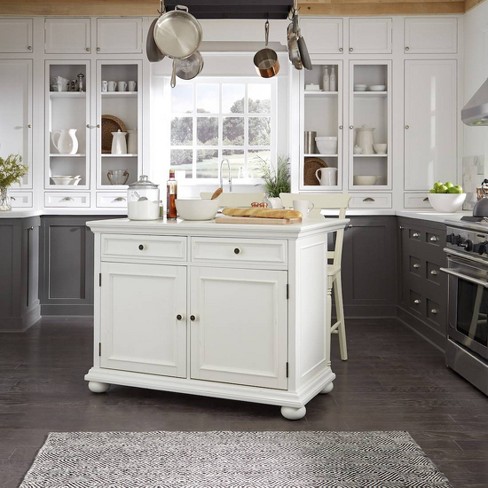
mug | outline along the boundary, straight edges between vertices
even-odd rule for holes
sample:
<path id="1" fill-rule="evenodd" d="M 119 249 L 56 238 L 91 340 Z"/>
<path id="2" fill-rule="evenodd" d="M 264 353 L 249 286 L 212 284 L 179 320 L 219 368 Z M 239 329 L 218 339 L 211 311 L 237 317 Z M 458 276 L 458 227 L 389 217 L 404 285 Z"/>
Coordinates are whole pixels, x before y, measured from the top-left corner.
<path id="1" fill-rule="evenodd" d="M 293 200 L 293 208 L 298 211 L 304 216 L 308 215 L 309 212 L 314 208 L 314 204 L 311 202 L 307 200 Z"/>
<path id="2" fill-rule="evenodd" d="M 117 84 L 117 89 L 119 92 L 123 92 L 127 90 L 127 82 L 123 81 L 119 81 Z"/>
<path id="3" fill-rule="evenodd" d="M 102 93 L 103 92 L 107 92 L 108 90 L 108 81 L 104 80 L 103 79 L 101 86 Z"/>
<path id="4" fill-rule="evenodd" d="M 326 186 L 333 186 L 337 185 L 337 168 L 331 167 L 326 168 L 321 168 L 317 169 L 315 175 L 320 184 Z"/>
<path id="5" fill-rule="evenodd" d="M 136 91 L 136 87 L 137 87 L 136 81 L 129 81 L 128 84 L 128 91 L 132 91 L 130 92 Z"/>
<path id="6" fill-rule="evenodd" d="M 116 91 L 117 83 L 118 82 L 112 81 L 108 81 L 108 90 L 109 92 L 113 92 Z"/>

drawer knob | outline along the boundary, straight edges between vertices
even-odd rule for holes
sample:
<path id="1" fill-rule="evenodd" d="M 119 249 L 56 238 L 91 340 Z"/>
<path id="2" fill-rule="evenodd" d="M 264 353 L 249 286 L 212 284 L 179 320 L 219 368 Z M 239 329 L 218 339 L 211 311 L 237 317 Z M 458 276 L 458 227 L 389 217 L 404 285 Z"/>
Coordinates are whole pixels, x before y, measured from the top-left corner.
<path id="1" fill-rule="evenodd" d="M 431 242 L 436 242 L 440 239 L 436 236 L 431 236 L 430 239 Z"/>
<path id="2" fill-rule="evenodd" d="M 190 318 L 191 321 L 195 321 L 196 319 L 195 315 L 191 315 Z"/>
<path id="3" fill-rule="evenodd" d="M 422 266 L 420 264 L 416 263 L 414 265 L 413 263 L 413 267 L 414 269 L 418 269 Z"/>
<path id="4" fill-rule="evenodd" d="M 417 305 L 421 303 L 421 300 L 420 299 L 416 299 L 412 302 Z"/>
<path id="5" fill-rule="evenodd" d="M 419 238 L 420 236 L 421 235 L 417 232 L 414 232 L 412 235 L 413 238 Z"/>
<path id="6" fill-rule="evenodd" d="M 434 308 L 432 310 L 431 308 L 431 312 L 434 316 L 435 315 L 438 313 L 438 310 Z"/>
<path id="7" fill-rule="evenodd" d="M 235 248 L 234 250 L 234 254 L 238 255 L 241 252 L 239 248 Z"/>
<path id="8" fill-rule="evenodd" d="M 138 249 L 142 251 L 143 249 L 144 251 L 144 245 L 140 244 L 138 247 Z"/>
<path id="9" fill-rule="evenodd" d="M 176 319 L 179 320 L 177 321 L 182 320 L 182 315 L 180 314 L 179 313 L 176 317 Z"/>
<path id="10" fill-rule="evenodd" d="M 430 273 L 432 276 L 437 276 L 438 274 L 437 270 L 431 270 Z"/>

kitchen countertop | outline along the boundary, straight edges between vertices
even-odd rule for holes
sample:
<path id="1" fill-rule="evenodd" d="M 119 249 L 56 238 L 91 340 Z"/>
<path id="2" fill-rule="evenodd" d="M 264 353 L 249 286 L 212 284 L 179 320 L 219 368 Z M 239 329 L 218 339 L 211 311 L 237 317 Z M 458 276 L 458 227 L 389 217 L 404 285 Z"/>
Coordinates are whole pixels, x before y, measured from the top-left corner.
<path id="1" fill-rule="evenodd" d="M 411 218 L 443 223 L 447 220 L 458 220 L 464 215 L 472 215 L 472 211 L 462 211 L 454 213 L 443 213 L 425 210 L 405 210 L 383 209 L 352 209 L 347 212 L 347 217 L 362 216 L 395 216 Z M 80 209 L 75 210 L 65 209 L 61 211 L 56 209 L 43 210 L 21 209 L 13 209 L 9 211 L 0 212 L 0 218 L 26 218 L 34 216 L 52 215 L 69 216 L 78 216 L 117 215 L 124 218 L 127 214 L 125 209 L 86 210 Z M 338 212 L 332 212 L 322 211 L 323 216 L 336 216 Z"/>

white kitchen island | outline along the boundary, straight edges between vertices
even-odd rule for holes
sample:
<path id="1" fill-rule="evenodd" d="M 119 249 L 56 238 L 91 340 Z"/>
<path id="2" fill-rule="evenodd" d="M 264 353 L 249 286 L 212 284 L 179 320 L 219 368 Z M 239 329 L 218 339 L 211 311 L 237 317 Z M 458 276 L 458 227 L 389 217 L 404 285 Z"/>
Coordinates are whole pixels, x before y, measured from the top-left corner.
<path id="1" fill-rule="evenodd" d="M 288 419 L 300 419 L 306 414 L 306 403 L 319 393 L 332 391 L 335 376 L 330 367 L 330 335 L 326 329 L 326 254 L 328 234 L 347 225 L 348 219 L 304 219 L 301 224 L 223 224 L 212 221 L 131 221 L 127 219 L 98 220 L 87 223 L 95 235 L 94 364 L 85 377 L 92 392 L 103 393 L 113 384 L 269 404 L 280 406 L 282 415 Z"/>

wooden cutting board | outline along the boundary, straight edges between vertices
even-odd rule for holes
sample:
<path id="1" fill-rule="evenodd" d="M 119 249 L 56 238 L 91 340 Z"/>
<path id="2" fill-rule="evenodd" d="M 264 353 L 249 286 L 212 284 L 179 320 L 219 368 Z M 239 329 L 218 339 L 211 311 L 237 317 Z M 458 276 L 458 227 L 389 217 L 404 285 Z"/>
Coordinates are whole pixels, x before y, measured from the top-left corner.
<path id="1" fill-rule="evenodd" d="M 300 218 L 272 218 L 250 217 L 221 216 L 215 218 L 215 223 L 238 224 L 250 224 L 283 225 L 290 224 L 299 223 L 303 220 Z"/>

